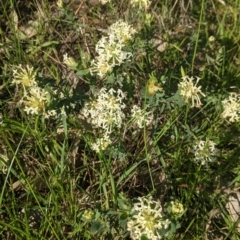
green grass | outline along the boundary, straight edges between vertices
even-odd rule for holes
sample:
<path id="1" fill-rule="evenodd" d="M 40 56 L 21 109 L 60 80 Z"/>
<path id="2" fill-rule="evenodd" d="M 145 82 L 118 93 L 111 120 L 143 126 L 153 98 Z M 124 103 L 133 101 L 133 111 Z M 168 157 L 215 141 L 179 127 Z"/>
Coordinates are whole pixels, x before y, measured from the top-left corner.
<path id="1" fill-rule="evenodd" d="M 240 239 L 237 227 L 239 220 L 234 222 L 226 208 L 227 203 L 230 195 L 238 191 L 240 175 L 239 141 L 240 131 L 239 121 L 232 122 L 222 117 L 223 109 L 222 101 L 228 97 L 231 92 L 239 93 L 240 83 L 240 54 L 239 47 L 240 33 L 240 1 L 221 0 L 169 0 L 152 0 L 148 10 L 132 8 L 129 0 L 115 1 L 102 5 L 97 1 L 65 1 L 64 8 L 59 8 L 54 0 L 30 1 L 5 0 L 0 2 L 0 187 L 0 235 L 2 239 L 132 239 L 126 225 L 134 216 L 133 207 L 139 197 L 151 197 L 155 201 L 160 201 L 163 209 L 163 215 L 171 221 L 168 239 L 192 240 L 197 239 Z M 123 110 L 125 117 L 120 127 L 113 126 L 110 136 L 111 144 L 97 153 L 91 146 L 107 131 L 93 123 L 94 119 L 84 117 L 83 110 L 93 97 L 93 93 L 104 87 L 108 89 L 121 89 L 126 95 Z M 102 36 L 107 36 L 106 30 L 121 18 L 136 30 L 131 40 L 125 43 L 124 51 L 129 52 L 133 55 L 102 78 L 90 73 L 91 61 L 98 57 L 95 47 Z M 31 88 L 14 83 L 14 71 L 20 63 L 24 69 L 28 65 L 34 68 L 38 88 L 47 92 L 44 108 L 36 114 L 28 114 L 24 109 L 29 102 L 24 94 L 29 94 Z M 186 103 L 181 95 L 178 85 L 186 75 L 201 79 L 197 84 L 205 95 L 200 97 L 202 103 L 201 107 L 191 107 L 191 103 Z M 196 144 L 208 139 L 214 142 L 218 151 L 213 162 L 202 165 L 195 160 Z M 134 119 L 130 116 L 134 105 L 139 106 L 144 114 L 149 112 L 150 123 L 146 124 L 147 116 L 143 117 L 143 128 L 134 127 Z M 178 201 L 183 204 L 184 210 L 182 214 L 174 215 L 170 205 L 170 201 Z M 73 58 L 78 65 L 70 68 L 64 63 L 64 53 Z M 58 116 L 45 118 L 43 111 L 54 110 Z M 149 95 L 150 87 L 158 88 Z M 61 113 L 64 108 L 66 114 Z M 111 111 L 105 107 L 106 112 Z"/>

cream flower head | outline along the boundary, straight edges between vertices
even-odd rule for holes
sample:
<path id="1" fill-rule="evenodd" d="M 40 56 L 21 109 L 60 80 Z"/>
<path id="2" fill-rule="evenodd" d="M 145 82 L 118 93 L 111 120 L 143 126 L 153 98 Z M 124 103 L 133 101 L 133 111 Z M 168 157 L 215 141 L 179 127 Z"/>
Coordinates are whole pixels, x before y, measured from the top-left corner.
<path id="1" fill-rule="evenodd" d="M 90 120 L 93 126 L 104 130 L 108 134 L 112 133 L 112 129 L 115 127 L 119 128 L 122 126 L 123 120 L 125 117 L 123 110 L 126 107 L 123 101 L 126 97 L 124 93 L 120 89 L 116 90 L 112 89 L 107 90 L 106 88 L 101 88 L 100 90 L 95 92 L 93 98 L 85 104 L 84 108 L 82 109 L 82 113 L 85 118 Z M 105 146 L 104 142 L 110 142 L 106 138 L 98 142 Z"/>
<path id="2" fill-rule="evenodd" d="M 216 148 L 216 144 L 212 141 L 208 139 L 206 139 L 206 141 L 201 140 L 196 143 L 193 148 L 194 148 L 195 161 L 200 163 L 201 165 L 205 165 L 210 162 L 213 162 L 218 154 L 218 149 Z"/>
<path id="3" fill-rule="evenodd" d="M 137 127 L 141 129 L 145 126 L 144 125 L 148 126 L 153 120 L 153 116 L 151 112 L 148 112 L 143 109 L 142 109 L 136 105 L 133 105 L 131 111 L 131 116 L 133 120 L 133 125 L 135 126 L 139 126 Z"/>
<path id="4" fill-rule="evenodd" d="M 240 95 L 236 93 L 232 92 L 228 98 L 222 101 L 223 109 L 224 109 L 222 114 L 222 118 L 227 119 L 229 119 L 230 122 L 234 122 L 239 121 L 240 117 Z"/>
<path id="5" fill-rule="evenodd" d="M 21 101 L 25 106 L 24 111 L 28 112 L 26 113 L 29 114 L 38 114 L 42 112 L 44 112 L 46 103 L 47 103 L 49 93 L 43 89 L 40 88 L 36 86 L 31 88 L 30 89 L 28 94 L 24 96 L 23 100 Z"/>
<path id="6" fill-rule="evenodd" d="M 91 144 L 92 151 L 93 149 L 96 153 L 100 153 L 98 152 L 103 151 L 107 149 L 107 148 L 112 142 L 109 135 L 106 132 L 103 137 L 99 138 L 96 139 L 95 142 L 91 143 Z"/>
<path id="7" fill-rule="evenodd" d="M 186 103 L 188 103 L 191 98 L 191 107 L 195 107 L 199 108 L 202 104 L 200 99 L 200 95 L 204 96 L 205 98 L 205 94 L 201 92 L 201 86 L 197 87 L 198 81 L 199 83 L 200 78 L 197 77 L 196 83 L 195 84 L 193 83 L 194 77 L 193 77 L 186 76 L 182 77 L 182 82 L 179 83 L 178 86 L 180 90 L 180 96 L 181 94 L 184 98 Z"/>
<path id="8" fill-rule="evenodd" d="M 20 63 L 13 71 L 13 80 L 12 82 L 16 84 L 21 84 L 24 88 L 29 87 L 36 86 L 37 84 L 35 80 L 36 74 L 36 73 L 33 68 L 28 65 L 25 66 L 27 67 L 22 67 L 22 66 Z"/>
<path id="9" fill-rule="evenodd" d="M 73 69 L 77 69 L 76 68 L 78 65 L 78 63 L 76 62 L 74 58 L 68 56 L 68 54 L 67 53 L 63 55 L 63 60 L 64 64 L 66 64 L 69 68 Z"/>
<path id="10" fill-rule="evenodd" d="M 111 2 L 111 0 L 99 0 L 102 5 L 106 4 L 107 2 Z"/>
<path id="11" fill-rule="evenodd" d="M 111 73 L 115 66 L 119 66 L 125 62 L 129 60 L 132 55 L 132 53 L 124 50 L 125 45 L 128 41 L 132 39 L 133 35 L 136 31 L 126 22 L 120 20 L 113 24 L 104 32 L 107 33 L 107 36 L 103 36 L 96 45 L 95 49 L 97 56 L 91 62 L 91 66 L 89 70 L 92 75 L 96 74 L 101 78 L 105 77 L 107 74 Z"/>
<path id="12" fill-rule="evenodd" d="M 121 19 L 119 20 L 113 24 L 108 28 L 107 33 L 109 34 L 110 38 L 117 39 L 117 41 L 125 43 L 130 40 L 132 40 L 133 36 L 136 32 L 136 30 L 130 25 L 126 22 Z"/>
<path id="13" fill-rule="evenodd" d="M 161 238 L 168 235 L 168 231 L 167 229 L 171 223 L 170 220 L 164 218 L 161 205 L 159 201 L 156 201 L 152 200 L 152 197 L 148 198 L 143 197 L 139 197 L 138 200 L 139 202 L 135 203 L 133 209 L 134 214 L 131 219 L 127 224 L 127 229 L 130 233 L 131 238 L 134 240 L 139 240 L 143 236 L 147 237 L 147 238 L 152 240 L 156 240 L 163 239 Z"/>
<path id="14" fill-rule="evenodd" d="M 173 214 L 178 215 L 182 214 L 184 211 L 183 204 L 179 202 L 173 201 L 171 201 L 171 210 Z"/>
<path id="15" fill-rule="evenodd" d="M 151 1 L 147 0 L 132 0 L 130 1 L 131 5 L 135 7 L 135 6 L 141 9 L 141 8 L 148 9 L 151 3 Z"/>

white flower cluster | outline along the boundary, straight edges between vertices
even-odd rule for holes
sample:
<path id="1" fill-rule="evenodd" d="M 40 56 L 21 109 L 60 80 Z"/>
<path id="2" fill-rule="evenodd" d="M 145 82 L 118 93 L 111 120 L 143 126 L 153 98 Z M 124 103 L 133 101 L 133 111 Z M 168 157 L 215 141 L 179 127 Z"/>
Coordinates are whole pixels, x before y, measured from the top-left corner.
<path id="1" fill-rule="evenodd" d="M 82 215 L 83 219 L 86 221 L 91 221 L 93 219 L 94 215 L 94 211 L 91 209 L 88 209 L 84 210 L 84 211 Z"/>
<path id="2" fill-rule="evenodd" d="M 99 0 L 102 5 L 103 3 L 103 5 L 107 3 L 107 2 L 111 2 L 111 0 Z"/>
<path id="3" fill-rule="evenodd" d="M 171 203 L 171 210 L 172 214 L 176 215 L 180 215 L 184 212 L 184 208 L 182 203 L 174 201 L 169 202 Z"/>
<path id="4" fill-rule="evenodd" d="M 63 0 L 57 0 L 57 2 L 56 3 L 59 8 L 62 8 L 63 6 Z"/>
<path id="5" fill-rule="evenodd" d="M 138 126 L 139 129 L 140 127 L 140 129 L 144 127 L 144 125 L 148 126 L 153 120 L 153 115 L 149 112 L 143 110 L 139 107 L 137 105 L 133 105 L 132 109 L 131 110 L 132 115 L 131 116 L 133 120 L 133 124 Z"/>
<path id="6" fill-rule="evenodd" d="M 32 69 L 34 68 L 27 65 L 26 64 L 26 68 L 24 68 L 20 65 L 13 70 L 13 83 L 17 84 L 18 85 L 22 85 L 24 91 L 23 96 L 19 102 L 24 104 L 24 111 L 26 111 L 28 115 L 29 114 L 38 114 L 43 111 L 48 100 L 48 92 L 47 92 L 43 89 L 37 86 L 37 83 L 35 79 L 36 75 L 36 72 Z"/>
<path id="7" fill-rule="evenodd" d="M 184 80 L 182 82 L 178 84 L 178 86 L 180 90 L 180 96 L 181 94 L 184 98 L 186 103 L 190 102 L 189 101 L 190 98 L 192 103 L 191 107 L 199 107 L 202 105 L 199 95 L 201 95 L 205 97 L 205 95 L 201 90 L 201 86 L 198 87 L 196 86 L 200 79 L 200 78 L 197 77 L 197 80 L 195 86 L 193 82 L 194 78 L 194 77 L 185 76 L 181 78 Z"/>
<path id="8" fill-rule="evenodd" d="M 116 92 L 113 88 L 107 91 L 106 87 L 99 90 L 101 91 L 95 93 L 93 99 L 85 104 L 84 108 L 82 109 L 82 113 L 86 119 L 90 119 L 93 126 L 104 130 L 104 136 L 96 140 L 96 142 L 92 144 L 91 148 L 97 152 L 101 150 L 105 150 L 106 148 L 111 142 L 109 135 L 111 134 L 114 127 L 120 128 L 123 122 L 125 115 L 122 110 L 127 106 L 123 102 L 123 100 L 126 96 L 119 88 Z"/>
<path id="9" fill-rule="evenodd" d="M 12 82 L 18 85 L 22 85 L 24 89 L 25 92 L 23 93 L 26 93 L 26 88 L 29 87 L 36 86 L 36 84 L 37 84 L 35 79 L 36 77 L 36 73 L 33 69 L 33 67 L 30 67 L 28 64 L 24 69 L 21 64 L 17 66 L 16 67 L 13 71 L 13 80 Z"/>
<path id="10" fill-rule="evenodd" d="M 96 142 L 91 143 L 91 146 L 92 150 L 93 150 L 98 153 L 101 151 L 104 151 L 112 142 L 109 135 L 105 133 L 103 136 L 104 137 L 98 138 L 94 141 Z"/>
<path id="11" fill-rule="evenodd" d="M 138 8 L 142 8 L 147 9 L 150 5 L 151 2 L 148 0 L 132 0 L 130 1 L 131 5 L 135 7 L 136 5 Z"/>
<path id="12" fill-rule="evenodd" d="M 164 238 L 162 237 L 167 237 L 168 233 L 168 228 L 170 224 L 170 220 L 164 218 L 161 205 L 159 201 L 154 201 L 151 197 L 147 199 L 148 198 L 142 197 L 143 198 L 138 197 L 139 202 L 134 204 L 133 210 L 134 214 L 130 221 L 128 221 L 127 225 L 127 229 L 130 233 L 130 237 L 134 240 L 138 240 L 142 238 L 144 236 L 149 239 L 154 240 L 158 240 Z"/>
<path id="13" fill-rule="evenodd" d="M 115 39 L 119 41 L 120 42 L 125 43 L 128 41 L 132 40 L 133 35 L 136 33 L 136 30 L 132 28 L 129 24 L 121 19 L 120 20 L 110 26 L 107 31 L 108 34 L 110 39 Z"/>
<path id="14" fill-rule="evenodd" d="M 222 117 L 225 119 L 229 118 L 230 123 L 231 122 L 234 122 L 239 121 L 240 113 L 240 95 L 232 92 L 228 98 L 222 101 L 222 103 L 224 110 L 222 114 Z"/>
<path id="15" fill-rule="evenodd" d="M 216 144 L 212 141 L 208 139 L 206 141 L 202 141 L 202 140 L 197 143 L 194 147 L 194 149 L 195 161 L 200 163 L 201 165 L 205 165 L 209 162 L 213 162 L 218 154 L 218 149 L 215 148 Z"/>
<path id="16" fill-rule="evenodd" d="M 75 59 L 71 57 L 70 58 L 66 52 L 63 56 L 63 60 L 64 64 L 65 64 L 71 69 L 75 70 L 77 68 L 78 64 L 75 60 Z"/>
<path id="17" fill-rule="evenodd" d="M 37 114 L 41 111 L 44 111 L 45 105 L 48 99 L 48 92 L 47 92 L 43 89 L 37 86 L 35 86 L 30 88 L 28 94 L 24 96 L 24 97 L 21 101 L 25 106 L 24 111 L 28 112 L 26 113 L 29 114 Z"/>
<path id="18" fill-rule="evenodd" d="M 125 117 L 125 114 L 121 111 L 126 107 L 122 100 L 125 98 L 125 94 L 119 89 L 116 91 L 113 89 L 107 90 L 106 88 L 102 88 L 98 93 L 95 93 L 95 98 L 91 101 L 85 104 L 84 108 L 83 108 L 82 112 L 85 118 L 89 118 L 90 116 L 91 122 L 94 126 L 104 129 L 109 135 L 112 131 L 112 128 L 116 126 L 118 128 L 122 125 L 122 121 Z M 115 96 L 115 93 L 117 93 L 117 96 Z"/>
<path id="19" fill-rule="evenodd" d="M 107 73 L 111 73 L 114 67 L 120 65 L 127 60 L 132 56 L 132 54 L 123 50 L 127 41 L 131 39 L 135 31 L 130 25 L 122 20 L 119 21 L 109 27 L 109 29 L 105 32 L 109 35 L 106 37 L 102 37 L 96 45 L 95 50 L 98 55 L 91 63 L 91 68 L 89 69 L 91 74 L 97 74 L 102 79 Z"/>

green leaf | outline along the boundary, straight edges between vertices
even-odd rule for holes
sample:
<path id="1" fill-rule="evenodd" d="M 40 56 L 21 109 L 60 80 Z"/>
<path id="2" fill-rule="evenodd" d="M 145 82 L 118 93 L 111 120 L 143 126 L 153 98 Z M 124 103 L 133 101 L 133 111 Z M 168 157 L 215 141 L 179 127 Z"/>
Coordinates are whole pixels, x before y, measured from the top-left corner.
<path id="1" fill-rule="evenodd" d="M 119 220 L 126 220 L 128 218 L 128 214 L 125 212 L 121 214 L 119 218 L 121 219 Z"/>
<path id="2" fill-rule="evenodd" d="M 129 207 L 126 203 L 128 202 L 124 199 L 117 198 L 119 199 L 117 199 L 119 207 L 119 208 L 125 210 L 129 210 L 130 206 Z"/>
<path id="3" fill-rule="evenodd" d="M 236 177 L 235 178 L 229 185 L 229 187 L 233 185 L 235 183 L 240 181 L 240 175 L 239 175 Z"/>
<path id="4" fill-rule="evenodd" d="M 112 75 L 108 75 L 107 78 L 107 83 L 112 84 L 116 81 L 115 80 L 114 74 L 110 74 Z"/>
<path id="5" fill-rule="evenodd" d="M 41 47 L 45 47 L 56 44 L 60 44 L 59 43 L 58 41 L 50 41 L 46 42 L 39 46 Z"/>
<path id="6" fill-rule="evenodd" d="M 181 73 L 182 77 L 186 76 L 185 72 L 182 66 L 181 67 Z"/>
<path id="7" fill-rule="evenodd" d="M 94 221 L 91 227 L 90 231 L 94 234 L 98 234 L 102 232 L 104 228 L 104 225 L 99 221 Z"/>
<path id="8" fill-rule="evenodd" d="M 87 69 L 83 69 L 85 70 L 81 70 L 76 73 L 77 76 L 83 76 L 88 74 L 89 72 L 89 70 Z"/>

